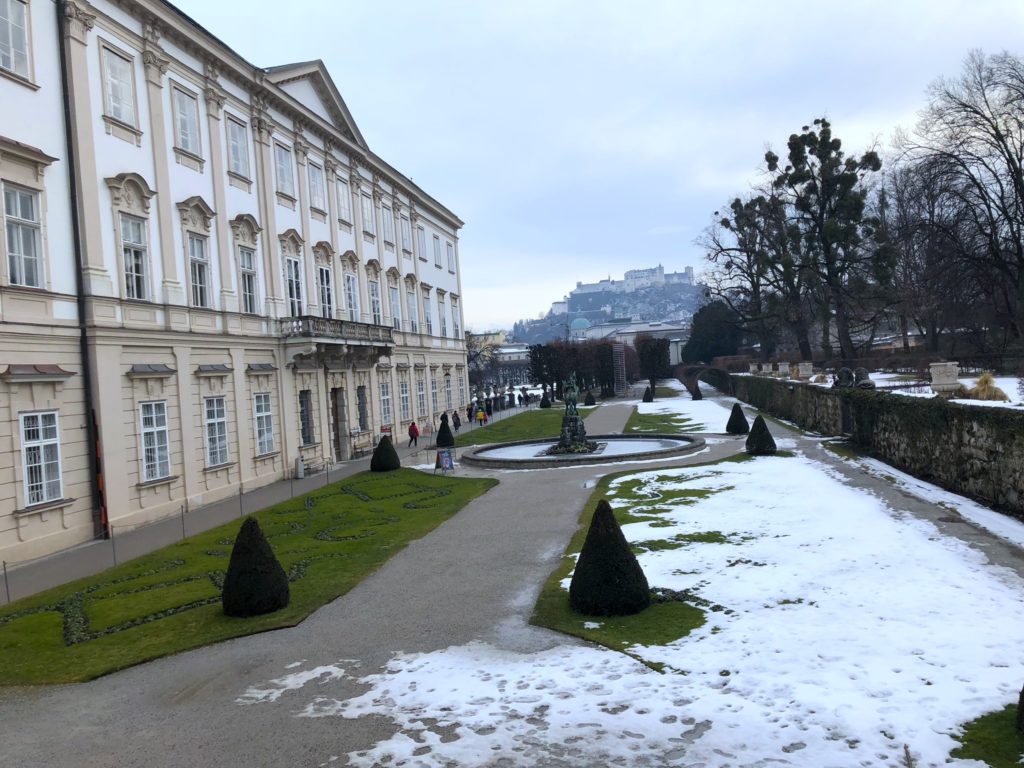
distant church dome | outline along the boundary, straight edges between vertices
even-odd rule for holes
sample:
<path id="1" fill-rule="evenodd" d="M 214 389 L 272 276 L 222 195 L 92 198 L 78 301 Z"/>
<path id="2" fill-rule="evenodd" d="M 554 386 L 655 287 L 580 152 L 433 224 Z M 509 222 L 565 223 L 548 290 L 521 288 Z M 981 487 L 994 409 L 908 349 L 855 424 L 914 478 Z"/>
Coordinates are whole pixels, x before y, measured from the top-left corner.
<path id="1" fill-rule="evenodd" d="M 570 325 L 570 331 L 584 331 L 591 327 L 591 323 L 587 319 L 583 318 L 577 318 L 572 321 Z"/>

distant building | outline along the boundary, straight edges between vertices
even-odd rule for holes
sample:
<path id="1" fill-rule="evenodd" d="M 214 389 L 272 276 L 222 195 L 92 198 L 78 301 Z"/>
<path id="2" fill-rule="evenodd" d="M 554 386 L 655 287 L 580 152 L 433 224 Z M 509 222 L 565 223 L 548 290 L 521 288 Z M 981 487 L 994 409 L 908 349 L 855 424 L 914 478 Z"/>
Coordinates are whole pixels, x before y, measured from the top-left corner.
<path id="1" fill-rule="evenodd" d="M 617 293 L 630 293 L 647 288 L 664 286 L 668 284 L 675 285 L 694 285 L 694 275 L 692 267 L 687 267 L 681 272 L 665 273 L 663 265 L 659 265 L 652 268 L 629 270 L 625 272 L 623 280 L 613 280 L 609 277 L 596 283 L 587 283 L 577 282 L 576 287 L 569 296 L 577 296 L 585 294 L 606 292 Z"/>
<path id="2" fill-rule="evenodd" d="M 590 326 L 586 330 L 585 339 L 605 340 L 624 343 L 634 347 L 637 336 L 644 334 L 657 338 L 667 338 L 670 342 L 670 364 L 675 365 L 680 364 L 682 349 L 689 337 L 690 327 L 686 325 L 655 322 L 646 322 L 621 319 Z"/>

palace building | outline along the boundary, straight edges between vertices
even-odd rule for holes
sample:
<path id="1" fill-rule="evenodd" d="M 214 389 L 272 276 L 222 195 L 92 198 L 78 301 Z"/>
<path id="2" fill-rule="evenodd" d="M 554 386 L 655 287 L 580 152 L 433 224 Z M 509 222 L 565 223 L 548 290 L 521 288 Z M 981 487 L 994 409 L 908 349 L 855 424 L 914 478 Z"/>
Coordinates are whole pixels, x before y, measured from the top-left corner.
<path id="1" fill-rule="evenodd" d="M 297 463 L 318 468 L 368 451 L 389 428 L 401 434 L 413 419 L 425 425 L 468 402 L 458 243 L 460 218 L 371 151 L 320 60 L 262 69 L 246 61 L 175 7 L 159 0 L 0 0 L 0 181 L 5 225 L 0 263 L 0 556 L 9 562 L 46 554 L 105 535 L 111 526 L 139 525 L 291 476 Z"/>

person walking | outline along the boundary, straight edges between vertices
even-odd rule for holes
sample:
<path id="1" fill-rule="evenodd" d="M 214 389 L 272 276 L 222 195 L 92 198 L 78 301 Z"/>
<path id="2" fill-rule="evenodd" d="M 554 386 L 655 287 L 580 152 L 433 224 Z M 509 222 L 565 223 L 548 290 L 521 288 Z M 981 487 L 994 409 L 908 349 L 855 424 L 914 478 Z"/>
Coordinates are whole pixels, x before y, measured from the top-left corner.
<path id="1" fill-rule="evenodd" d="M 479 426 L 483 426 L 486 421 L 487 417 L 483 407 L 480 407 L 476 415 L 476 419 Z"/>
<path id="2" fill-rule="evenodd" d="M 414 420 L 410 425 L 408 430 L 409 438 L 409 442 L 408 447 L 411 447 L 415 445 L 418 446 L 419 428 Z"/>
<path id="3" fill-rule="evenodd" d="M 458 410 L 453 411 L 452 424 L 455 433 L 458 433 L 461 425 L 461 421 L 460 416 Z"/>

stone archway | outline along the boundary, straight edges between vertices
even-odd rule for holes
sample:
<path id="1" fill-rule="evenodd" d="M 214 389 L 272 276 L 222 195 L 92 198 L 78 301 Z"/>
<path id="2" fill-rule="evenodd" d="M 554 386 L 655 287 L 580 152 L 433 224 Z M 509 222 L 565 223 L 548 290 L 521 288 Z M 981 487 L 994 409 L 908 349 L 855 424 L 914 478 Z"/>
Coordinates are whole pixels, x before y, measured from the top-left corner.
<path id="1" fill-rule="evenodd" d="M 699 386 L 699 381 L 703 380 L 722 391 L 731 394 L 731 385 L 728 372 L 720 368 L 716 368 L 702 364 L 682 364 L 676 367 L 676 375 L 695 401 L 703 398 Z"/>

